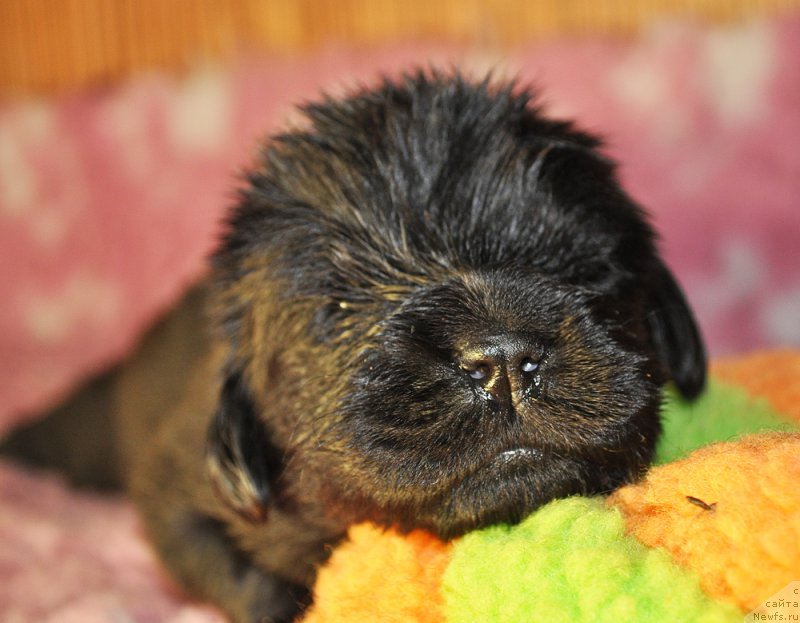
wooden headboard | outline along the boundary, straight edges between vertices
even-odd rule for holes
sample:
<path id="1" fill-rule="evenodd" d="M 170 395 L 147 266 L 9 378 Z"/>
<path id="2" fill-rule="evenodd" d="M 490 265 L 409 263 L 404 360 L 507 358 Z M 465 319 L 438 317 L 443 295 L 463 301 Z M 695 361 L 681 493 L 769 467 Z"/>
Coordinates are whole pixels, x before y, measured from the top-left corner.
<path id="1" fill-rule="evenodd" d="M 386 43 L 399 39 L 446 40 L 468 45 L 510 46 L 540 37 L 558 34 L 610 33 L 629 34 L 653 19 L 687 16 L 704 21 L 731 21 L 800 7 L 800 0 L 503 0 L 217 0 L 0 0 L 0 96 L 30 93 L 45 93 L 107 83 L 142 69 L 180 70 L 200 59 L 226 59 L 245 49 L 294 55 L 330 43 L 369 44 Z"/>

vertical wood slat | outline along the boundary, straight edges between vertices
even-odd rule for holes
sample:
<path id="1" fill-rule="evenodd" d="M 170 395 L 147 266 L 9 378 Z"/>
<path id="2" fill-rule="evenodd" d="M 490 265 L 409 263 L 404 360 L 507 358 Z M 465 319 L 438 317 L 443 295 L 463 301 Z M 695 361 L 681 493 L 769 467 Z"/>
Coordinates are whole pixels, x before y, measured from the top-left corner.
<path id="1" fill-rule="evenodd" d="M 699 20 L 724 21 L 800 8 L 800 0 L 638 0 L 626 3 L 615 0 L 496 0 L 491 3 L 478 0 L 0 0 L 0 95 L 48 92 L 115 80 L 142 69 L 180 70 L 197 58 L 225 59 L 248 47 L 282 53 L 306 51 L 331 42 L 374 44 L 400 38 L 450 39 L 457 42 L 510 46 L 545 35 L 599 33 L 629 34 L 654 17 L 689 15 Z"/>

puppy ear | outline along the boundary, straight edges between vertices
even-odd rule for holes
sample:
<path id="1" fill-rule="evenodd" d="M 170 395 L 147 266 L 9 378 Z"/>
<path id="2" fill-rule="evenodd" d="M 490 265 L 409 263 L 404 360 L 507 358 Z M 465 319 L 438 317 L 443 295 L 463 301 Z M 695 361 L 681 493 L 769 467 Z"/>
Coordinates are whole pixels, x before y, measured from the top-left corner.
<path id="1" fill-rule="evenodd" d="M 706 358 L 704 346 L 693 315 L 680 288 L 671 273 L 662 263 L 658 262 L 654 273 L 651 298 L 651 305 L 648 316 L 650 330 L 657 353 L 671 377 L 684 397 L 688 399 L 694 398 L 704 389 L 706 373 Z"/>
<path id="2" fill-rule="evenodd" d="M 257 416 L 251 400 L 239 374 L 228 376 L 222 388 L 218 408 L 209 426 L 206 460 L 207 473 L 217 493 L 226 504 L 249 521 L 258 522 L 265 520 L 272 493 L 270 485 L 270 444 L 263 424 Z"/>

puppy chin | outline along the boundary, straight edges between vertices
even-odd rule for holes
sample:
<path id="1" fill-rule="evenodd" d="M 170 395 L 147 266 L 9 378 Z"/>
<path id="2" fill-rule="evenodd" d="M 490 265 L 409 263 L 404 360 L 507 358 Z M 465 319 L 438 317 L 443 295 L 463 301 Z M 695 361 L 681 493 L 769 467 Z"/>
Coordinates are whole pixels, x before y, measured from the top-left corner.
<path id="1" fill-rule="evenodd" d="M 545 458 L 538 452 L 523 447 L 501 453 L 465 477 L 442 497 L 433 515 L 429 528 L 441 538 L 448 539 L 459 536 L 471 530 L 495 524 L 515 524 L 550 500 L 586 492 L 581 467 L 577 462 L 564 458 Z"/>
<path id="2" fill-rule="evenodd" d="M 466 476 L 442 498 L 430 527 L 441 538 L 450 539 L 475 529 L 495 524 L 515 524 L 537 509 L 553 500 L 574 495 L 587 495 L 607 493 L 639 477 L 646 465 L 646 457 L 639 461 L 600 469 L 587 463 L 569 457 L 548 455 L 531 448 L 516 448 L 499 453 L 488 462 Z"/>
<path id="3" fill-rule="evenodd" d="M 443 539 L 451 539 L 473 530 L 496 524 L 515 524 L 551 500 L 577 495 L 602 495 L 640 477 L 651 460 L 659 427 L 657 419 L 642 416 L 643 421 L 629 424 L 627 432 L 614 435 L 618 440 L 612 447 L 599 442 L 557 449 L 527 440 L 515 442 L 491 443 L 483 449 L 477 445 L 460 454 L 458 463 L 446 465 L 446 458 L 440 464 L 430 458 L 399 470 L 398 461 L 379 461 L 362 465 L 362 474 L 371 473 L 373 478 L 358 478 L 348 485 L 346 476 L 339 483 L 345 486 L 331 494 L 340 503 L 347 498 L 346 513 L 356 509 L 357 516 L 348 517 L 352 521 L 370 521 L 407 532 L 421 527 Z M 359 491 L 355 498 L 350 498 L 343 490 L 351 493 Z"/>

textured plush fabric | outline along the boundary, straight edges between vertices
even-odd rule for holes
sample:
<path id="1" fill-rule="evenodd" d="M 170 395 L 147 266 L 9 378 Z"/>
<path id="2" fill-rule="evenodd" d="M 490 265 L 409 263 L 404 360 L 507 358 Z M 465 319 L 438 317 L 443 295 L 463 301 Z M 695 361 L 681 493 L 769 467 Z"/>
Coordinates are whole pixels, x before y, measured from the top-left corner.
<path id="1" fill-rule="evenodd" d="M 316 597 L 321 607 L 309 619 L 315 623 L 376 620 L 463 623 L 525 623 L 532 620 L 607 622 L 736 621 L 800 575 L 800 426 L 791 420 L 796 405 L 790 400 L 800 386 L 800 352 L 776 351 L 727 361 L 714 367 L 725 380 L 714 376 L 706 394 L 691 406 L 673 397 L 666 405 L 664 439 L 658 449 L 661 462 L 641 482 L 624 487 L 607 499 L 577 497 L 551 502 L 517 526 L 496 526 L 471 533 L 445 546 L 418 532 L 405 537 L 368 526 L 356 526 L 320 575 Z M 747 380 L 743 387 L 730 384 L 739 378 Z M 786 412 L 771 405 L 786 405 Z"/>
<path id="2" fill-rule="evenodd" d="M 718 622 L 738 620 L 741 616 L 734 608 L 716 603 L 703 593 L 690 573 L 679 568 L 662 552 L 648 548 L 624 534 L 625 526 L 617 511 L 607 510 L 599 499 L 574 498 L 550 503 L 516 527 L 499 526 L 468 535 L 454 546 L 452 562 L 445 573 L 443 589 L 448 605 L 446 619 L 449 623 L 552 621 L 610 623 L 648 621 L 675 621 Z"/>
<path id="3" fill-rule="evenodd" d="M 443 619 L 443 603 L 439 589 L 442 574 L 449 558 L 449 547 L 426 533 L 417 531 L 403 537 L 392 531 L 385 532 L 369 525 L 359 525 L 350 530 L 350 540 L 339 547 L 319 575 L 317 582 L 317 596 L 314 608 L 305 618 L 305 623 L 323 623 L 337 621 L 378 621 L 388 623 L 435 623 Z"/>
<path id="4" fill-rule="evenodd" d="M 721 442 L 699 450 L 683 460 L 652 470 L 645 481 L 639 485 L 626 487 L 610 498 L 609 503 L 619 508 L 625 517 L 627 530 L 647 546 L 666 550 L 678 564 L 695 571 L 706 594 L 732 602 L 747 610 L 754 608 L 765 599 L 800 577 L 800 433 L 773 433 L 748 436 L 734 442 Z M 708 506 L 697 504 L 698 499 Z"/>
<path id="5" fill-rule="evenodd" d="M 719 381 L 714 377 L 708 383 L 707 389 L 695 402 L 687 403 L 668 391 L 662 415 L 664 432 L 657 446 L 656 463 L 667 463 L 686 456 L 691 451 L 716 441 L 727 440 L 746 433 L 768 430 L 787 430 L 793 427 L 792 421 L 777 414 L 770 404 L 770 400 L 762 395 L 755 395 L 736 385 Z M 761 369 L 750 366 L 751 374 L 753 369 Z M 799 370 L 795 379 L 800 378 Z"/>
<path id="6" fill-rule="evenodd" d="M 745 391 L 748 395 L 766 400 L 775 411 L 790 418 L 796 422 L 800 422 L 800 358 L 794 350 L 779 350 L 775 351 L 756 352 L 751 354 L 718 359 L 712 362 L 711 371 L 715 379 Z M 800 324 L 800 316 L 797 319 Z"/>

